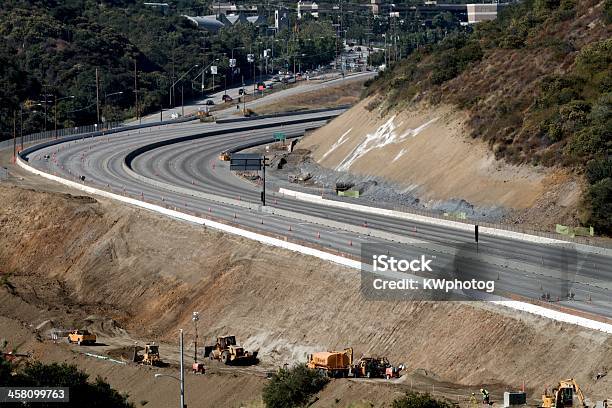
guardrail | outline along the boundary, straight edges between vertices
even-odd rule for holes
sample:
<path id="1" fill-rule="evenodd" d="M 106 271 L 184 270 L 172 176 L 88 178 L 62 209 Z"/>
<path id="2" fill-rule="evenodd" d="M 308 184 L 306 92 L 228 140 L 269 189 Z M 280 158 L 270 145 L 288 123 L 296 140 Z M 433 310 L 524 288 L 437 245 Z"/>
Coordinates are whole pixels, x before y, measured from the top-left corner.
<path id="1" fill-rule="evenodd" d="M 26 160 L 27 155 L 36 150 L 69 141 L 107 135 L 125 131 L 135 130 L 164 125 L 187 122 L 197 120 L 197 118 L 187 116 L 182 118 L 157 122 L 151 123 L 123 126 L 119 128 L 111 129 L 107 129 L 74 135 L 56 139 L 49 140 L 45 142 L 28 147 L 18 153 L 20 157 L 24 158 Z"/>
<path id="2" fill-rule="evenodd" d="M 23 138 L 21 136 L 17 136 L 15 140 L 10 139 L 0 142 L 0 150 L 11 148 L 16 144 L 18 150 L 24 145 L 46 140 L 51 139 L 59 139 L 80 134 L 92 133 L 93 132 L 98 131 L 98 126 L 94 124 L 84 126 L 65 128 L 56 130 L 51 130 L 24 135 Z M 112 122 L 104 124 L 99 130 L 110 130 L 120 128 L 124 126 L 124 122 Z"/>

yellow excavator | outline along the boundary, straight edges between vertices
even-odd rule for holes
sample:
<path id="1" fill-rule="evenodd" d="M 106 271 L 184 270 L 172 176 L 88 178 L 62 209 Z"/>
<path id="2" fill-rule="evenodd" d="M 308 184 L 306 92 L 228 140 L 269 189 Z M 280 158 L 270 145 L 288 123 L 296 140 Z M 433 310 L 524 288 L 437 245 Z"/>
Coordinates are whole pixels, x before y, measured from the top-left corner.
<path id="1" fill-rule="evenodd" d="M 561 380 L 556 387 L 552 388 L 552 390 L 546 389 L 542 397 L 542 403 L 541 408 L 563 408 L 577 406 L 585 408 L 588 406 L 583 393 L 577 382 L 573 379 L 568 379 L 564 380 Z M 579 401 L 575 405 L 574 396 L 577 396 Z"/>

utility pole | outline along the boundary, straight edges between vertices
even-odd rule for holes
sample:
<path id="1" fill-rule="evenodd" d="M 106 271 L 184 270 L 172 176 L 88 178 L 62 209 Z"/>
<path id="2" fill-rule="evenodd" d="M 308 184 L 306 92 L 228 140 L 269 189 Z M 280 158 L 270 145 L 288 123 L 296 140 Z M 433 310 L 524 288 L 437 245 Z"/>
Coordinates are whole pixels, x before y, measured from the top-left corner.
<path id="1" fill-rule="evenodd" d="M 20 105 L 20 141 L 21 147 L 20 151 L 24 150 L 23 149 L 23 105 Z"/>
<path id="2" fill-rule="evenodd" d="M 16 110 L 14 110 L 13 115 L 13 163 L 17 162 L 16 161 Z"/>
<path id="3" fill-rule="evenodd" d="M 181 116 L 185 117 L 184 116 L 184 86 L 185 85 L 181 84 Z"/>
<path id="4" fill-rule="evenodd" d="M 139 109 L 138 86 L 138 80 L 137 65 L 137 61 L 135 58 L 134 63 L 134 84 L 135 102 L 136 118 L 139 119 L 140 124 L 142 122 L 141 121 Z"/>
<path id="5" fill-rule="evenodd" d="M 99 94 L 99 71 L 97 67 L 96 69 L 96 101 L 97 121 L 97 126 L 101 125 L 100 124 L 100 113 Z"/>
<path id="6" fill-rule="evenodd" d="M 58 94 L 54 93 L 54 138 L 57 139 L 57 95 Z"/>

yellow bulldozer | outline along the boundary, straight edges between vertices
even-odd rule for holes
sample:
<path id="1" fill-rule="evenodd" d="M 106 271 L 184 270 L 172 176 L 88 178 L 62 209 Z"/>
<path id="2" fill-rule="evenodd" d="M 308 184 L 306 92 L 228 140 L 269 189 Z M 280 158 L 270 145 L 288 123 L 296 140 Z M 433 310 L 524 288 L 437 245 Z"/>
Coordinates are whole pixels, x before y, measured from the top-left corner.
<path id="1" fill-rule="evenodd" d="M 225 151 L 222 151 L 219 156 L 219 160 L 224 161 L 230 161 L 231 157 L 229 152 Z"/>
<path id="2" fill-rule="evenodd" d="M 219 360 L 227 365 L 233 364 L 236 365 L 249 365 L 257 363 L 257 352 L 251 352 L 245 351 L 243 347 L 237 345 L 236 342 L 235 336 L 221 336 L 217 338 L 216 344 L 208 346 L 205 346 L 204 352 L 204 356 L 209 358 L 211 360 Z"/>
<path id="3" fill-rule="evenodd" d="M 159 346 L 154 343 L 146 343 L 144 348 L 144 352 L 141 356 L 139 353 L 137 347 L 134 347 L 133 358 L 132 357 L 133 362 L 154 366 L 160 366 L 162 363 L 159 352 Z"/>
<path id="4" fill-rule="evenodd" d="M 559 382 L 557 386 L 553 387 L 552 390 L 546 389 L 545 390 L 542 396 L 542 403 L 541 408 L 562 408 L 578 406 L 586 408 L 588 405 L 583 393 L 576 381 L 573 379 L 566 379 Z M 579 399 L 575 402 L 575 395 Z"/>

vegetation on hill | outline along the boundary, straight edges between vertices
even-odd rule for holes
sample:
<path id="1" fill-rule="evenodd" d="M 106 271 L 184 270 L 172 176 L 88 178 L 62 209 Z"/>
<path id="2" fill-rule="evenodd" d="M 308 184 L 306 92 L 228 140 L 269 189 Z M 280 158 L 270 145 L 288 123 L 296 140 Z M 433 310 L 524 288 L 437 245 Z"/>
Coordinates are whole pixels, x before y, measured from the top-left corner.
<path id="1" fill-rule="evenodd" d="M 176 10 L 166 13 L 160 9 L 143 6 L 143 2 L 133 0 L 4 0 L 0 9 L 0 140 L 12 137 L 15 118 L 19 135 L 22 113 L 25 134 L 54 128 L 56 97 L 58 128 L 96 123 L 96 68 L 99 73 L 101 119 L 112 121 L 136 116 L 135 67 L 138 71 L 138 112 L 145 113 L 158 110 L 161 103 L 166 109 L 170 104 L 170 85 L 196 64 L 201 65 L 176 86 L 173 106 L 180 105 L 183 85 L 185 98 L 201 96 L 201 77 L 195 79 L 204 64 L 208 65 L 218 57 L 219 72 L 215 82 L 217 88 L 228 85 L 250 79 L 254 68 L 257 74 L 266 67 L 259 57 L 254 67 L 246 60 L 247 53 L 261 54 L 264 48 L 274 47 L 275 67 L 292 66 L 295 59 L 304 67 L 327 62 L 335 56 L 335 34 L 331 25 L 312 21 L 302 25 L 299 38 L 294 38 L 289 30 L 280 31 L 274 46 L 274 38 L 264 35 L 249 23 L 225 28 L 217 36 L 198 29 Z M 236 72 L 230 75 L 229 58 L 233 55 L 237 62 Z M 212 87 L 212 75 L 205 75 L 207 90 Z M 198 7 L 194 12 L 203 12 L 207 7 Z M 181 1 L 183 7 L 189 2 Z"/>
<path id="2" fill-rule="evenodd" d="M 594 226 L 599 233 L 612 233 L 612 179 L 609 171 L 612 149 L 612 41 L 610 37 L 612 14 L 612 0 L 526 0 L 503 10 L 497 20 L 476 25 L 472 33 L 455 32 L 436 44 L 420 48 L 369 84 L 367 95 L 378 95 L 368 107 L 384 110 L 404 108 L 415 102 L 424 100 L 435 103 L 452 103 L 470 112 L 471 136 L 488 142 L 497 158 L 516 163 L 550 166 L 560 165 L 591 174 L 584 192 L 581 219 L 584 224 Z"/>
<path id="3" fill-rule="evenodd" d="M 281 369 L 274 374 L 263 390 L 263 400 L 267 408 L 290 408 L 302 406 L 307 406 L 310 401 L 311 397 L 324 388 L 329 381 L 329 379 L 317 371 L 307 368 L 305 364 L 298 364 L 293 367 Z"/>
<path id="4" fill-rule="evenodd" d="M 17 403 L 13 404 L 7 403 L 2 406 L 29 407 L 37 407 L 42 406 L 54 408 L 90 407 L 95 408 L 133 408 L 133 404 L 129 403 L 127 395 L 123 395 L 115 390 L 105 381 L 99 377 L 92 382 L 88 382 L 89 376 L 73 365 L 52 363 L 48 364 L 36 362 L 19 365 L 5 359 L 0 355 L 0 387 L 69 387 L 69 402 L 45 403 L 36 402 L 28 403 Z"/>
<path id="5" fill-rule="evenodd" d="M 439 400 L 434 398 L 428 394 L 410 392 L 405 394 L 405 395 L 394 400 L 392 404 L 392 408 L 451 408 L 453 405 L 445 401 Z"/>

